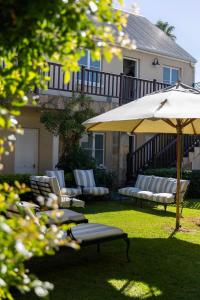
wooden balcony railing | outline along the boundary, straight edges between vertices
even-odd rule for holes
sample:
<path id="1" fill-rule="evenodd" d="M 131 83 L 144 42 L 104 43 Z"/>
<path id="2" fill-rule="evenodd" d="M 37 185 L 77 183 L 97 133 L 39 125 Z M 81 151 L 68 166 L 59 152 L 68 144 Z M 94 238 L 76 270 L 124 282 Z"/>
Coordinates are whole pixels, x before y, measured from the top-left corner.
<path id="1" fill-rule="evenodd" d="M 60 64 L 51 62 L 49 62 L 49 69 L 48 76 L 50 77 L 50 81 L 48 83 L 48 90 L 56 90 L 68 92 L 77 93 L 100 96 L 114 98 L 118 98 L 121 105 L 125 103 L 136 99 L 157 90 L 167 87 L 169 85 L 158 82 L 155 80 L 146 80 L 132 77 L 121 74 L 116 74 L 88 69 L 84 67 L 81 68 L 80 72 L 72 72 L 69 83 L 65 84 L 64 79 L 65 75 Z"/>

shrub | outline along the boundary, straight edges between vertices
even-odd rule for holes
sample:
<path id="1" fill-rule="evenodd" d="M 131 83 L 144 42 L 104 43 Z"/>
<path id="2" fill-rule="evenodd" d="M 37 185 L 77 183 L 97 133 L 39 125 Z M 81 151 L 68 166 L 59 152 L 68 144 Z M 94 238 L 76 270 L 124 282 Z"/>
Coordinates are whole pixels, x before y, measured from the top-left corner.
<path id="1" fill-rule="evenodd" d="M 113 190 L 115 187 L 116 177 L 117 179 L 116 173 L 112 171 L 108 171 L 104 169 L 97 168 L 93 170 L 95 171 L 94 172 L 95 180 L 97 186 L 105 186 L 109 188 L 111 190 Z"/>
<path id="2" fill-rule="evenodd" d="M 12 186 L 13 186 L 16 181 L 18 181 L 20 183 L 24 183 L 28 186 L 30 186 L 30 174 L 0 174 L 0 183 L 4 183 L 5 182 Z"/>
<path id="3" fill-rule="evenodd" d="M 184 170 L 182 173 L 182 178 L 188 180 L 190 180 L 189 189 L 188 187 L 187 197 L 190 198 L 200 198 L 200 188 L 199 190 L 200 184 L 200 170 L 196 170 L 192 171 L 188 170 Z M 176 178 L 176 170 L 175 168 L 171 168 L 167 169 L 168 168 L 165 168 L 161 169 L 149 169 L 143 172 L 143 174 L 148 175 L 152 175 L 164 177 L 171 177 Z"/>
<path id="4" fill-rule="evenodd" d="M 87 151 L 79 147 L 73 147 L 71 151 L 68 152 L 64 159 L 60 160 L 60 161 L 57 165 L 57 166 L 59 169 L 63 169 L 65 172 L 69 173 L 73 172 L 74 169 L 94 169 L 96 168 L 96 164 L 95 159 L 90 156 Z"/>

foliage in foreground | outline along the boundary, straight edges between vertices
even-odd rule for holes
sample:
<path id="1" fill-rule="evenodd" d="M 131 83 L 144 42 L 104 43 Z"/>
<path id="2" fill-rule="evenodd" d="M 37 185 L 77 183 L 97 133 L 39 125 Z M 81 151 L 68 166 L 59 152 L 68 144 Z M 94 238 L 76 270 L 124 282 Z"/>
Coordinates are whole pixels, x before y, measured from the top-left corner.
<path id="1" fill-rule="evenodd" d="M 43 282 L 39 280 L 25 268 L 24 262 L 35 256 L 41 256 L 45 254 L 54 254 L 60 245 L 76 246 L 68 239 L 62 240 L 62 230 L 67 228 L 65 225 L 63 228 L 52 225 L 46 226 L 46 219 L 43 215 L 40 219 L 35 216 L 30 209 L 26 210 L 26 211 L 19 206 L 19 194 L 27 191 L 27 187 L 16 182 L 15 187 L 12 187 L 5 183 L 0 185 L 0 268 L 0 299 L 14 299 L 9 288 L 13 287 L 23 293 L 27 292 L 33 289 L 38 297 L 45 297 L 49 291 L 53 289 L 53 285 L 48 282 Z M 53 197 L 51 200 L 51 206 L 55 209 L 55 220 L 60 212 L 57 209 L 57 201 Z M 10 210 L 17 212 L 12 214 Z"/>

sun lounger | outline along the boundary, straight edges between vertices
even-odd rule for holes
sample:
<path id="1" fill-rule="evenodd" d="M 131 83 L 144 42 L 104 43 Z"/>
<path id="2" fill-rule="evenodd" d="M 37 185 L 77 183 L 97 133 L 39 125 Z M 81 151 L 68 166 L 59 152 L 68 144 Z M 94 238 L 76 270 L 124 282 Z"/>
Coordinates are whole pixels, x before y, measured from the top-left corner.
<path id="1" fill-rule="evenodd" d="M 65 194 L 63 194 L 60 188 L 58 181 L 56 177 L 40 176 L 31 176 L 30 179 L 31 188 L 37 202 L 38 197 L 41 196 L 44 198 L 46 203 L 48 202 L 49 197 L 53 194 L 57 196 L 58 200 L 59 208 L 68 208 L 72 206 L 77 207 L 84 207 L 85 204 L 84 201 L 74 198 L 72 198 Z"/>

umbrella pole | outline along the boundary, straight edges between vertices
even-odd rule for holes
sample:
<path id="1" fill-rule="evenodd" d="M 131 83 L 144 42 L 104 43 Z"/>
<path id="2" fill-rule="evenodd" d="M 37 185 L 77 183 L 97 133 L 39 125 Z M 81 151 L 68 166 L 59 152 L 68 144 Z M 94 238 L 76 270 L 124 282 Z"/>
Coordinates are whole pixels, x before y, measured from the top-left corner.
<path id="1" fill-rule="evenodd" d="M 180 125 L 178 125 L 177 128 L 177 182 L 176 199 L 176 229 L 177 231 L 180 227 L 180 189 L 181 171 L 181 158 L 182 140 L 182 129 Z"/>

